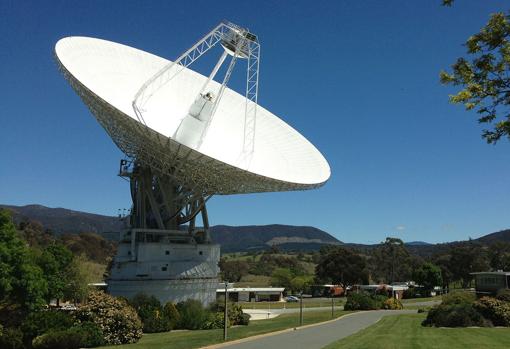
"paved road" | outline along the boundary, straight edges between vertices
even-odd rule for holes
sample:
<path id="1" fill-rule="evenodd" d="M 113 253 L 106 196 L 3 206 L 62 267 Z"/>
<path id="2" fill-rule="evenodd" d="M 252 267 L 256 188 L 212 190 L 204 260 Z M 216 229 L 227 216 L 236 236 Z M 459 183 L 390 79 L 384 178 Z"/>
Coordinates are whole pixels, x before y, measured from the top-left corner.
<path id="1" fill-rule="evenodd" d="M 254 349 L 267 348 L 290 349 L 319 349 L 333 342 L 355 333 L 373 324 L 379 320 L 384 316 L 403 314 L 415 313 L 415 310 L 405 310 L 395 311 L 379 310 L 379 311 L 357 312 L 334 321 L 311 327 L 303 328 L 279 334 L 267 336 L 262 338 L 250 340 L 242 343 L 230 344 L 226 343 L 223 347 L 230 349 Z"/>
<path id="2" fill-rule="evenodd" d="M 282 314 L 297 313 L 300 311 L 299 308 L 289 308 L 285 309 L 258 309 L 262 311 L 267 311 L 274 314 Z M 438 301 L 428 301 L 409 303 L 404 303 L 404 308 L 407 306 L 416 306 L 420 307 L 425 306 L 432 306 L 440 303 L 442 301 L 436 300 Z M 331 309 L 331 307 L 326 305 L 321 307 L 304 307 L 303 310 L 304 312 L 311 311 L 327 311 Z M 335 306 L 335 309 L 338 310 L 343 309 L 343 306 Z"/>

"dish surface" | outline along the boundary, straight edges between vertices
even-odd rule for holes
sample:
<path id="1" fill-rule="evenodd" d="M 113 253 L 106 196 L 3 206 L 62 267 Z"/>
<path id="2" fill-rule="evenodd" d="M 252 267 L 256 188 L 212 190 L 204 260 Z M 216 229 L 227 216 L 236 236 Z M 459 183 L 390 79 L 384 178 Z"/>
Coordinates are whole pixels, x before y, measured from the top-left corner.
<path id="1" fill-rule="evenodd" d="M 143 132 L 144 126 L 138 120 L 133 110 L 132 103 L 135 95 L 143 84 L 170 61 L 146 52 L 124 45 L 104 40 L 85 37 L 68 37 L 58 41 L 55 48 L 56 56 L 68 79 L 115 142 L 130 157 L 141 158 L 148 156 L 141 154 L 144 143 L 148 148 L 142 152 L 150 152 L 152 147 L 155 155 L 175 152 L 176 145 L 183 155 L 188 146 L 181 147 L 175 139 L 175 134 L 208 77 L 186 68 L 156 92 L 144 106 L 143 117 L 149 132 Z M 253 177 L 230 191 L 227 184 L 211 190 L 218 193 L 310 189 L 324 184 L 330 176 L 330 167 L 320 152 L 307 140 L 295 130 L 269 111 L 259 105 L 257 111 L 254 151 L 250 162 L 244 166 L 240 158 L 244 133 L 245 97 L 227 87 L 201 144 L 192 148 L 184 161 L 181 155 L 178 160 L 189 162 L 189 166 L 194 167 L 207 162 L 210 167 L 204 167 L 210 174 L 212 184 L 215 176 L 232 176 L 232 182 L 248 177 Z M 134 129 L 130 137 L 139 137 L 148 139 L 126 140 L 130 128 Z M 208 174 L 203 174 L 201 182 L 205 188 Z M 220 85 L 213 80 L 212 87 L 218 89 Z M 124 146 L 125 142 L 133 142 L 130 146 Z M 257 189 L 257 180 L 261 185 Z"/>

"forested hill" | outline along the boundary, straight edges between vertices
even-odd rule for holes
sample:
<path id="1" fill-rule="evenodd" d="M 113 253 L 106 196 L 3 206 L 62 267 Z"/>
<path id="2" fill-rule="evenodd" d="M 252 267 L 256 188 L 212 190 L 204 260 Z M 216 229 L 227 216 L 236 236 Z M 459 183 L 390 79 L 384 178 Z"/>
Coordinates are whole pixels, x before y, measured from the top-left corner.
<path id="1" fill-rule="evenodd" d="M 13 218 L 16 223 L 30 220 L 39 222 L 46 229 L 51 230 L 54 234 L 59 235 L 66 233 L 74 234 L 84 232 L 102 233 L 107 232 L 117 232 L 121 229 L 121 221 L 116 217 L 94 214 L 62 208 L 51 208 L 40 205 L 30 205 L 22 206 L 2 205 L 0 204 L 0 208 L 7 208 L 12 212 Z"/>
<path id="2" fill-rule="evenodd" d="M 282 250 L 293 250 L 310 251 L 317 250 L 326 244 L 344 244 L 328 233 L 317 228 L 306 226 L 274 225 L 252 226 L 234 226 L 218 225 L 211 227 L 211 234 L 214 242 L 221 244 L 223 252 L 235 252 L 264 250 L 275 246 Z M 51 230 L 54 234 L 59 235 L 66 233 L 75 234 L 85 232 L 91 232 L 101 234 L 107 238 L 116 238 L 118 234 L 104 234 L 110 232 L 118 232 L 122 224 L 117 217 L 100 215 L 60 208 L 50 208 L 39 205 L 16 206 L 0 204 L 0 207 L 11 209 L 16 223 L 27 221 L 38 221 L 46 229 Z M 439 244 L 429 244 L 419 241 L 407 243 L 406 246 L 411 253 L 424 256 L 430 255 L 458 242 Z M 510 242 L 510 229 L 508 229 L 486 235 L 474 240 L 487 245 L 497 241 L 503 241 Z M 346 246 L 362 250 L 369 250 L 377 246 L 347 243 Z"/>
<path id="3" fill-rule="evenodd" d="M 317 250 L 325 244 L 341 244 L 341 242 L 326 232 L 316 228 L 307 226 L 272 225 L 254 226 L 231 226 L 219 225 L 211 227 L 211 236 L 213 241 L 220 244 L 224 252 L 259 250 L 267 249 L 274 246 L 281 250 Z"/>
<path id="4" fill-rule="evenodd" d="M 338 244 L 342 243 L 326 232 L 313 227 L 281 225 L 247 226 L 231 226 L 219 225 L 211 227 L 211 234 L 213 241 L 222 245 L 222 251 L 226 252 L 258 250 L 263 250 L 276 246 L 281 250 L 301 250 L 306 251 L 317 250 L 325 244 Z M 116 217 L 93 214 L 61 208 L 50 208 L 40 205 L 15 206 L 9 205 L 0 205 L 0 207 L 6 208 L 12 211 L 15 222 L 19 223 L 25 221 L 38 221 L 46 229 L 50 230 L 57 235 L 68 233 L 75 234 L 85 232 L 92 232 L 100 234 L 106 237 L 116 237 L 116 234 L 103 234 L 109 232 L 117 232 L 121 227 L 121 221 Z"/>

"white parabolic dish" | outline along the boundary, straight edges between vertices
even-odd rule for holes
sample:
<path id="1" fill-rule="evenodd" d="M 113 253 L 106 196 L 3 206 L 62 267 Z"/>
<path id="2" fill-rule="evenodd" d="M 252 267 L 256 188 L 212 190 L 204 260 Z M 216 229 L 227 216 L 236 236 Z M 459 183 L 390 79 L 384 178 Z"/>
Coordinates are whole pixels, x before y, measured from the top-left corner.
<path id="1" fill-rule="evenodd" d="M 55 50 L 57 59 L 68 80 L 115 142 L 127 155 L 164 173 L 171 167 L 174 171 L 173 175 L 184 184 L 210 194 L 226 194 L 271 191 L 311 189 L 321 186 L 330 178 L 330 167 L 320 152 L 307 140 L 290 126 L 261 106 L 257 108 L 254 152 L 247 168 L 243 168 L 238 158 L 243 145 L 245 97 L 230 89 L 226 89 L 203 142 L 197 149 L 191 149 L 184 144 L 180 144 L 172 138 L 199 92 L 207 77 L 186 68 L 154 95 L 144 115 L 145 126 L 139 122 L 133 110 L 132 103 L 135 95 L 143 84 L 170 61 L 146 52 L 124 45 L 99 39 L 84 37 L 66 37 L 57 42 Z"/>

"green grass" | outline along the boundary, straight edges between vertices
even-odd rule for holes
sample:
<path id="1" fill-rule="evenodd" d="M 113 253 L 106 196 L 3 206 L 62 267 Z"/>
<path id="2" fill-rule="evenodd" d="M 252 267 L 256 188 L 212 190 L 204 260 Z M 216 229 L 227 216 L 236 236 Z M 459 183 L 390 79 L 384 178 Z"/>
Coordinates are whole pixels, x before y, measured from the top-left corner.
<path id="1" fill-rule="evenodd" d="M 121 349 L 161 349 L 165 348 L 180 349 L 191 349 L 223 342 L 223 329 L 216 330 L 176 331 L 153 334 L 145 334 L 138 343 L 126 345 L 121 345 L 101 348 Z M 286 314 L 270 320 L 251 321 L 248 326 L 239 326 L 228 329 L 228 336 L 229 340 L 233 340 L 295 327 L 299 326 L 299 314 Z M 331 312 L 323 311 L 304 313 L 304 325 L 330 320 L 331 318 Z M 338 317 L 350 313 L 343 311 L 335 311 L 335 317 Z"/>
<path id="2" fill-rule="evenodd" d="M 348 349 L 352 348 L 375 349 L 426 349 L 477 349 L 481 348 L 504 349 L 509 348 L 510 338 L 510 328 L 444 328 L 424 327 L 420 325 L 426 314 L 412 314 L 410 315 L 402 315 L 386 316 L 377 323 L 362 331 L 329 345 L 324 349 Z"/>

